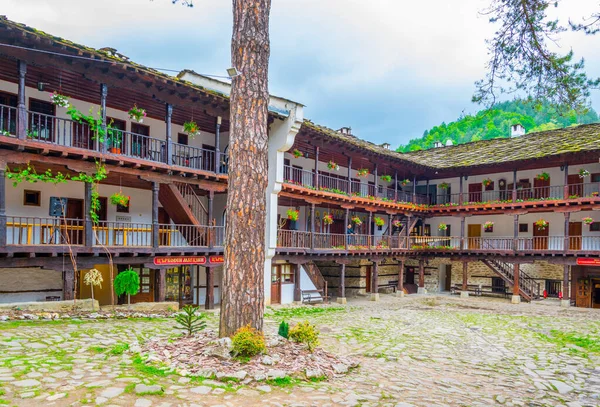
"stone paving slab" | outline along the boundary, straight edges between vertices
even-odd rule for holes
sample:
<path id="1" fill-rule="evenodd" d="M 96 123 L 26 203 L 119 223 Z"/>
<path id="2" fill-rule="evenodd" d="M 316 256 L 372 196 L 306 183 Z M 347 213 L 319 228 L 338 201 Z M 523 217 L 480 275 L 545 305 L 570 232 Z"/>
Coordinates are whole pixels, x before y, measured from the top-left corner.
<path id="1" fill-rule="evenodd" d="M 173 338 L 177 336 L 173 320 L 31 321 L 20 323 L 0 323 L 0 404 L 23 406 L 182 406 L 365 406 L 409 407 L 414 406 L 600 406 L 600 310 L 561 309 L 547 304 L 511 304 L 506 302 L 430 296 L 407 296 L 403 298 L 383 295 L 378 303 L 356 298 L 343 307 L 336 307 L 330 312 L 295 314 L 287 308 L 274 308 L 277 313 L 267 312 L 266 330 L 275 332 L 283 314 L 292 323 L 307 319 L 321 329 L 321 344 L 327 350 L 359 358 L 361 366 L 328 382 L 304 382 L 291 385 L 275 382 L 253 384 L 225 383 L 178 375 L 175 371 L 158 371 L 143 364 L 135 352 L 140 343 L 155 337 Z M 217 329 L 218 315 L 210 314 L 207 319 L 210 328 Z M 129 344 L 129 350 L 124 350 L 122 344 Z"/>

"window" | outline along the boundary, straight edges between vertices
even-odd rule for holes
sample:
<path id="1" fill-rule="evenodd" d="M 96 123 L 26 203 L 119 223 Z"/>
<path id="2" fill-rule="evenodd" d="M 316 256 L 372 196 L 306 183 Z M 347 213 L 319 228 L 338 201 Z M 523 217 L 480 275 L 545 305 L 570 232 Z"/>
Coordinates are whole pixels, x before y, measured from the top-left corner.
<path id="1" fill-rule="evenodd" d="M 54 123 L 55 107 L 52 103 L 31 98 L 29 100 L 29 121 L 28 138 L 47 141 L 54 141 Z"/>
<path id="2" fill-rule="evenodd" d="M 281 267 L 281 282 L 284 283 L 294 283 L 294 273 L 292 267 L 292 265 L 288 264 L 287 264 L 279 266 Z"/>
<path id="3" fill-rule="evenodd" d="M 41 206 L 41 192 L 39 191 L 25 190 L 24 193 L 24 198 L 23 205 L 26 206 Z"/>
<path id="4" fill-rule="evenodd" d="M 590 227 L 590 231 L 599 232 L 600 230 L 600 222 L 594 222 L 588 227 Z"/>
<path id="5" fill-rule="evenodd" d="M 105 197 L 99 197 L 98 199 L 100 204 L 100 208 L 97 212 L 99 219 L 99 221 L 107 221 L 107 198 Z"/>
<path id="6" fill-rule="evenodd" d="M 180 144 L 184 145 L 188 145 L 189 141 L 188 135 L 184 133 L 178 133 L 177 138 L 177 143 Z"/>
<path id="7" fill-rule="evenodd" d="M 592 175 L 591 173 L 591 179 L 590 177 L 591 182 L 600 182 L 600 173 L 593 173 Z"/>
<path id="8" fill-rule="evenodd" d="M 528 224 L 526 223 L 520 223 L 519 226 L 519 232 L 528 232 Z"/>

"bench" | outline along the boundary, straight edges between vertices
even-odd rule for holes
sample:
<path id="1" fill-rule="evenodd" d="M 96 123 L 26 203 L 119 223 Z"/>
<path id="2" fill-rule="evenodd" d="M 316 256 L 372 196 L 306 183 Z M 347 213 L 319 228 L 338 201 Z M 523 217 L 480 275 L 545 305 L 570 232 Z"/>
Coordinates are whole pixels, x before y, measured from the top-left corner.
<path id="1" fill-rule="evenodd" d="M 479 285 L 475 285 L 469 284 L 466 291 L 473 294 L 479 296 L 488 295 L 492 296 L 501 295 L 508 299 L 509 293 L 508 287 L 498 287 Z M 460 294 L 463 290 L 461 285 L 455 285 L 451 287 L 450 294 Z"/>
<path id="2" fill-rule="evenodd" d="M 302 290 L 301 293 L 302 299 L 302 303 L 308 303 L 308 304 L 320 302 L 327 302 L 328 297 L 324 295 L 324 294 L 323 290 Z"/>
<path id="3" fill-rule="evenodd" d="M 382 288 L 391 288 L 394 293 L 396 292 L 398 284 L 398 281 L 389 281 L 386 283 L 382 284 L 378 284 L 378 291 Z"/>

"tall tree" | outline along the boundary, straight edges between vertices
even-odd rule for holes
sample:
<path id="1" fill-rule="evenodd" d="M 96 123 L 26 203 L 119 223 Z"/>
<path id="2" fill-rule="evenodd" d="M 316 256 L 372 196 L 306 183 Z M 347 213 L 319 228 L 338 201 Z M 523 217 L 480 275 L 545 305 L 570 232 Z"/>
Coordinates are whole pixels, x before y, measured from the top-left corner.
<path id="1" fill-rule="evenodd" d="M 584 60 L 574 60 L 574 55 L 572 50 L 563 55 L 553 51 L 555 44 L 559 37 L 567 28 L 558 21 L 549 19 L 547 13 L 549 7 L 559 6 L 560 0 L 492 0 L 490 8 L 484 12 L 492 22 L 500 25 L 493 38 L 488 41 L 488 53 L 490 57 L 487 66 L 488 71 L 486 77 L 476 83 L 476 92 L 472 100 L 490 106 L 494 104 L 499 94 L 517 92 L 528 96 L 537 101 L 546 100 L 557 106 L 579 110 L 587 106 L 591 88 L 599 86 L 600 80 L 588 78 L 584 70 Z M 594 35 L 600 27 L 600 14 L 594 14 L 580 23 L 569 21 L 571 29 Z"/>
<path id="2" fill-rule="evenodd" d="M 226 213 L 225 255 L 219 336 L 230 336 L 239 328 L 248 324 L 261 331 L 263 327 L 266 201 L 268 154 L 268 65 L 270 53 L 269 30 L 270 0 L 233 0 L 233 30 L 231 47 L 232 65 L 241 73 L 232 79 L 232 88 L 230 100 L 230 115 L 228 189 Z"/>

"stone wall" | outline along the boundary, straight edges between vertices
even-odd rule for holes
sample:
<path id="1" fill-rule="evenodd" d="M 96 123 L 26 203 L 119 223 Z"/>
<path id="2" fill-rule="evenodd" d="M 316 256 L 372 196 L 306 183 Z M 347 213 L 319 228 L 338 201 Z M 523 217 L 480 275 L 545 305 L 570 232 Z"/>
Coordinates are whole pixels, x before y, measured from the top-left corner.
<path id="1" fill-rule="evenodd" d="M 372 262 L 367 260 L 356 260 L 346 265 L 345 278 L 346 296 L 351 297 L 359 295 L 366 295 L 367 275 L 368 266 L 372 266 Z M 329 294 L 332 296 L 337 296 L 339 291 L 340 277 L 341 268 L 340 264 L 333 262 L 315 262 L 321 271 L 322 275 L 328 283 Z M 398 262 L 390 258 L 381 262 L 378 269 L 379 285 L 383 285 L 393 281 L 398 282 Z M 392 291 L 391 288 L 382 289 L 381 292 Z"/>

